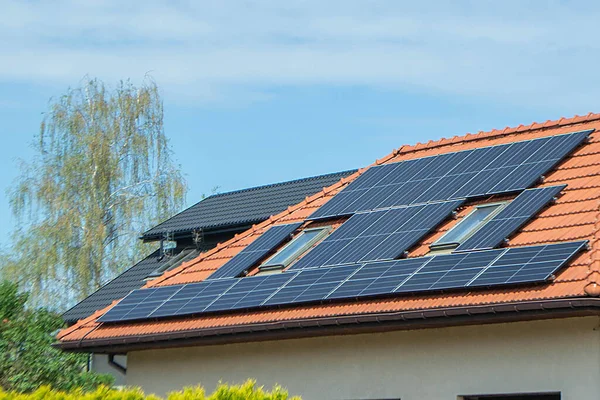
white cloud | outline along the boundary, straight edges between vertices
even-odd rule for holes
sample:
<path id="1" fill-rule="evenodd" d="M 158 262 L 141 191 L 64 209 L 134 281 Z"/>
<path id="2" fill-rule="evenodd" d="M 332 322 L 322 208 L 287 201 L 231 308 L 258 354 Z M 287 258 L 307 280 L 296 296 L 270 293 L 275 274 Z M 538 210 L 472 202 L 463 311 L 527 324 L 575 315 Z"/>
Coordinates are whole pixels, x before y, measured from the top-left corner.
<path id="1" fill-rule="evenodd" d="M 268 96 L 269 87 L 283 85 L 363 85 L 394 90 L 410 87 L 435 93 L 497 99 L 504 102 L 557 106 L 567 102 L 574 107 L 594 105 L 595 92 L 600 88 L 596 66 L 600 60 L 600 48 L 595 27 L 600 9 L 594 3 L 542 2 L 450 2 L 351 1 L 224 1 L 216 2 L 146 1 L 142 2 L 65 0 L 57 2 L 0 1 L 0 80 L 46 84 L 75 84 L 85 74 L 111 80 L 129 77 L 139 78 L 149 71 L 171 97 L 220 102 L 243 93 L 251 101 Z"/>

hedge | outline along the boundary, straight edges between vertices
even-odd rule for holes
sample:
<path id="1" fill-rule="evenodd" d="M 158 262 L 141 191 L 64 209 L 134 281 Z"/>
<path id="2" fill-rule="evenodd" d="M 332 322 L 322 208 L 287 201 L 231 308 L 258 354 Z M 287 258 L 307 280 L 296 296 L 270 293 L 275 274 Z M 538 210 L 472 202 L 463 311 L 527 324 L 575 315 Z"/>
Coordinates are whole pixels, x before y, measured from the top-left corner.
<path id="1" fill-rule="evenodd" d="M 44 386 L 34 392 L 27 394 L 12 392 L 5 392 L 0 389 L 0 400 L 164 400 L 281 400 L 302 400 L 298 397 L 289 397 L 288 392 L 279 386 L 275 386 L 269 393 L 261 387 L 256 386 L 255 381 L 250 380 L 241 385 L 232 385 L 220 384 L 212 394 L 206 395 L 203 387 L 186 388 L 181 391 L 169 393 L 165 399 L 154 395 L 145 395 L 141 389 L 135 389 L 118 390 L 103 386 L 92 392 L 85 392 L 81 389 L 67 392 L 53 390 L 48 386 Z"/>

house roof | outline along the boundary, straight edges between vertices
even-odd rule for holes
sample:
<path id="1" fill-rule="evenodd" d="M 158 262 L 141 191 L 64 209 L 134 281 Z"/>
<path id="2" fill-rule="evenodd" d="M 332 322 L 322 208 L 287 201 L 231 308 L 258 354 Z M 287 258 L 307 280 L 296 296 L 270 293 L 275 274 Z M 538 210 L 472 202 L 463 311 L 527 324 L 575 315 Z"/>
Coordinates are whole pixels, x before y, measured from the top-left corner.
<path id="1" fill-rule="evenodd" d="M 313 194 L 355 172 L 356 169 L 284 182 L 266 185 L 214 195 L 206 198 L 146 232 L 143 237 L 147 240 L 161 238 L 165 232 L 188 234 L 194 229 L 224 229 L 245 224 L 260 222 Z M 158 251 L 155 251 L 64 313 L 61 317 L 70 324 L 88 316 L 98 310 L 110 305 L 112 301 L 120 299 L 132 291 L 143 286 L 146 278 L 163 264 L 170 262 L 169 258 L 160 258 Z M 217 245 L 218 234 L 215 239 L 205 238 L 207 242 L 199 248 L 202 252 Z M 199 253 L 187 249 L 182 262 Z M 177 254 L 185 249 L 176 249 Z"/>
<path id="2" fill-rule="evenodd" d="M 122 298 L 128 294 L 133 290 L 141 288 L 144 284 L 147 277 L 162 266 L 171 261 L 171 257 L 160 257 L 160 251 L 156 250 L 142 260 L 125 271 L 61 315 L 64 321 L 68 323 L 73 323 L 92 314 L 97 310 L 101 309 L 109 305 L 115 300 Z M 177 250 L 177 255 L 183 255 L 179 263 L 187 261 L 198 256 L 200 251 L 193 248 L 187 248 Z"/>
<path id="3" fill-rule="evenodd" d="M 173 234 L 189 233 L 194 230 L 199 229 L 203 230 L 222 229 L 233 226 L 246 225 L 260 222 L 272 215 L 278 214 L 289 206 L 299 203 L 306 197 L 313 194 L 355 172 L 356 169 L 334 173 L 256 187 L 213 195 L 206 198 L 145 232 L 141 237 L 145 240 L 154 240 L 162 238 L 166 233 Z"/>
<path id="4" fill-rule="evenodd" d="M 226 340 L 240 340 L 245 333 L 300 329 L 308 332 L 308 327 L 340 326 L 346 323 L 381 323 L 395 319 L 405 322 L 410 319 L 422 320 L 432 315 L 445 318 L 455 315 L 475 315 L 486 312 L 497 314 L 504 309 L 513 312 L 525 309 L 540 312 L 553 309 L 598 306 L 593 300 L 600 295 L 600 261 L 598 253 L 600 233 L 600 113 L 587 115 L 484 132 L 401 147 L 385 157 L 376 161 L 375 165 L 440 154 L 591 129 L 595 129 L 588 142 L 576 150 L 547 175 L 541 186 L 567 184 L 564 195 L 521 228 L 510 240 L 510 247 L 578 240 L 590 240 L 590 250 L 580 254 L 550 282 L 542 285 L 491 288 L 483 290 L 477 290 L 400 295 L 383 299 L 357 299 L 331 303 L 292 306 L 278 309 L 259 309 L 250 311 L 112 324 L 103 324 L 96 321 L 106 310 L 102 310 L 59 334 L 60 346 L 67 349 L 90 348 L 135 343 L 139 346 L 149 346 L 159 340 L 188 340 L 199 337 L 220 337 Z M 239 252 L 272 225 L 302 221 L 367 169 L 362 169 L 264 222 L 171 271 L 152 282 L 147 286 L 161 286 L 202 281 Z M 429 245 L 439 238 L 471 210 L 466 206 L 460 211 L 457 220 L 446 221 L 409 252 L 409 257 L 424 256 L 429 250 Z"/>

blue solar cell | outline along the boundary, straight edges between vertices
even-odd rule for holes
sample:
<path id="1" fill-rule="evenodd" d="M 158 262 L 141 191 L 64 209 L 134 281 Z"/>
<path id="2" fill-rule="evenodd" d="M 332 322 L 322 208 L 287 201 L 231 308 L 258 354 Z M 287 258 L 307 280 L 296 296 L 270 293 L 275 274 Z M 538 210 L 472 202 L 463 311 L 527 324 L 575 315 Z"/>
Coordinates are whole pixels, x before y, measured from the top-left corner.
<path id="1" fill-rule="evenodd" d="M 581 241 L 520 248 L 511 248 L 503 250 L 490 250 L 504 252 L 487 268 L 476 278 L 468 286 L 484 286 L 502 284 L 532 282 L 545 280 L 585 247 L 587 242 Z"/>
<path id="2" fill-rule="evenodd" d="M 372 263 L 368 263 L 359 268 L 350 278 L 345 281 L 330 294 L 326 299 L 333 299 L 364 296 L 393 293 L 393 290 L 425 263 L 430 260 L 427 258 L 413 258 L 400 260 Z"/>
<path id="3" fill-rule="evenodd" d="M 415 291 L 443 289 L 462 287 L 466 286 L 476 275 L 480 273 L 494 261 L 504 250 L 495 250 L 491 251 L 442 255 L 434 257 L 400 286 L 395 292 L 411 292 Z"/>
<path id="4" fill-rule="evenodd" d="M 337 267 L 318 269 L 305 270 L 301 271 L 282 288 L 264 303 L 264 305 L 276 305 L 325 299 L 328 294 L 350 276 L 353 272 L 357 270 L 358 266 L 344 266 L 342 267 Z"/>
<path id="5" fill-rule="evenodd" d="M 237 277 L 244 272 L 248 270 L 259 261 L 264 258 L 277 246 L 285 241 L 302 223 L 293 223 L 295 224 L 277 225 L 272 227 L 225 264 L 214 272 L 208 279 L 231 278 Z"/>
<path id="6" fill-rule="evenodd" d="M 426 204 L 358 214 L 354 215 L 339 228 L 302 258 L 291 266 L 291 270 L 337 265 L 349 264 L 362 262 L 397 258 L 414 245 L 424 236 L 450 215 L 453 211 L 462 204 L 464 200 Z"/>
<path id="7" fill-rule="evenodd" d="M 499 249 L 388 261 L 336 267 L 304 270 L 273 275 L 225 279 L 192 284 L 139 290 L 135 291 L 101 317 L 100 322 L 111 322 L 172 316 L 180 316 L 205 312 L 215 312 L 257 307 L 291 304 L 306 302 L 434 290 L 438 290 L 544 281 L 554 274 L 574 256 L 585 247 L 587 242 L 581 241 L 519 248 Z"/>
<path id="8" fill-rule="evenodd" d="M 294 276 L 290 274 L 278 274 L 274 275 L 248 277 L 243 279 L 238 279 L 235 285 L 231 287 L 206 308 L 205 311 L 214 311 L 235 309 L 259 306 L 278 289 Z"/>
<path id="9" fill-rule="evenodd" d="M 521 191 L 531 186 L 583 141 L 593 130 L 536 139 L 532 140 L 404 161 L 370 168 L 341 192 L 311 215 L 311 219 L 328 218 L 381 208 L 402 206 L 433 201 L 483 196 L 500 193 Z"/>
<path id="10" fill-rule="evenodd" d="M 535 215 L 541 211 L 549 202 L 563 190 L 566 185 L 525 190 L 481 228 L 458 247 L 455 251 L 466 251 L 476 249 L 494 248 L 500 244 Z"/>
<path id="11" fill-rule="evenodd" d="M 184 285 L 167 301 L 166 301 L 149 316 L 153 317 L 193 313 L 201 312 L 220 295 L 236 283 L 235 279 L 223 280 L 207 281 Z M 175 305 L 181 305 L 177 310 L 172 311 Z"/>

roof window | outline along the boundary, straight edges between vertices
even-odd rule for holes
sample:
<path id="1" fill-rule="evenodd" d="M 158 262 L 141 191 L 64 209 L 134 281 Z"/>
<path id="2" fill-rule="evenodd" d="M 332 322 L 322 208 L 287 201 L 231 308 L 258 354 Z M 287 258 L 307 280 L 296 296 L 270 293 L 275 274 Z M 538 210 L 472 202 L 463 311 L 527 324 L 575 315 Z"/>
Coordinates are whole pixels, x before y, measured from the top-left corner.
<path id="1" fill-rule="evenodd" d="M 331 226 L 305 229 L 290 242 L 259 267 L 260 273 L 268 273 L 268 271 L 278 271 L 284 269 L 309 249 L 316 243 L 325 237 L 331 230 Z"/>
<path id="2" fill-rule="evenodd" d="M 506 206 L 508 202 L 483 204 L 476 206 L 474 210 L 466 216 L 443 236 L 430 246 L 431 250 L 435 252 L 441 252 L 454 249 L 480 229 Z"/>

